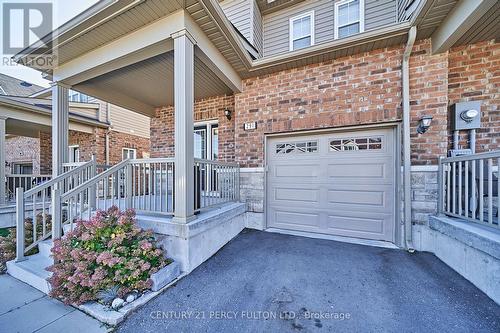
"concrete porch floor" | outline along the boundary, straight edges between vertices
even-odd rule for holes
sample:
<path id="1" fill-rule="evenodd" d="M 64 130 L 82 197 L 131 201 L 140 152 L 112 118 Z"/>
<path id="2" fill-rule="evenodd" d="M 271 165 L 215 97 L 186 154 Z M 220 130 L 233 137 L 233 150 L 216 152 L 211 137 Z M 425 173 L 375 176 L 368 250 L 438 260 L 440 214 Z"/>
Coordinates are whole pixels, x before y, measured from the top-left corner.
<path id="1" fill-rule="evenodd" d="M 279 234 L 245 230 L 215 255 L 157 298 L 133 314 L 117 328 L 119 332 L 157 332 L 161 331 L 184 332 L 329 332 L 333 331 L 354 332 L 450 332 L 500 332 L 500 307 L 474 286 L 430 253 L 410 254 L 401 250 L 387 249 Z M 344 320 L 325 318 L 329 315 L 350 317 Z M 315 318 L 306 319 L 307 313 L 314 313 Z M 276 320 L 268 317 L 277 314 Z"/>

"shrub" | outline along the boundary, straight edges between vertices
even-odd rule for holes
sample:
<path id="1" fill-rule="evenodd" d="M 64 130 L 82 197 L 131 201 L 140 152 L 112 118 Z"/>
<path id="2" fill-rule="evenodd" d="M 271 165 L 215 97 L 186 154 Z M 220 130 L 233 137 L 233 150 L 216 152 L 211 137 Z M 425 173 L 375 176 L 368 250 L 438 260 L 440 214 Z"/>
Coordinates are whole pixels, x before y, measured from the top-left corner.
<path id="1" fill-rule="evenodd" d="M 5 272 L 6 268 L 6 262 L 15 259 L 16 255 L 16 228 L 11 228 L 8 235 L 4 237 L 0 236 L 0 274 Z M 25 221 L 25 248 L 33 243 L 33 227 L 32 218 L 26 218 Z M 40 239 L 42 237 L 43 229 L 43 221 L 42 216 L 40 213 L 37 217 L 37 239 Z M 46 214 L 46 231 L 47 233 L 51 231 L 51 216 Z M 27 252 L 26 255 L 32 255 L 38 253 L 38 247 L 34 247 L 34 248 Z"/>
<path id="2" fill-rule="evenodd" d="M 81 304 L 88 301 L 97 300 L 102 291 L 118 287 L 118 295 L 122 296 L 134 290 L 142 291 L 151 287 L 150 275 L 170 263 L 164 256 L 163 251 L 155 246 L 154 238 L 151 231 L 143 231 L 135 224 L 135 214 L 133 210 L 128 210 L 122 214 L 115 206 L 105 212 L 100 211 L 89 221 L 78 221 L 74 230 L 55 242 L 52 252 L 54 257 L 54 265 L 47 269 L 53 273 L 49 280 L 52 287 L 51 296 L 56 297 L 68 304 Z"/>

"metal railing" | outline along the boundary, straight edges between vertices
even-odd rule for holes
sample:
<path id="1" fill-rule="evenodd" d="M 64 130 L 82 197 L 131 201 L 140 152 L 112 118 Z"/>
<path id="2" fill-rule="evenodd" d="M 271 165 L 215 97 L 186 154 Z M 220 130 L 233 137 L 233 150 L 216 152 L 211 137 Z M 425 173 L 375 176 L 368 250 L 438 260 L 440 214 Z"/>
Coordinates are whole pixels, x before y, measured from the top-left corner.
<path id="1" fill-rule="evenodd" d="M 52 175 L 22 174 L 7 174 L 5 179 L 6 195 L 6 201 L 15 201 L 15 194 L 16 188 L 21 187 L 26 191 L 30 190 L 30 189 L 40 185 L 52 178 Z"/>
<path id="2" fill-rule="evenodd" d="M 140 212 L 164 215 L 173 215 L 175 210 L 174 203 L 174 195 L 175 166 L 173 158 L 155 158 L 153 159 L 141 159 L 125 160 L 111 167 L 96 165 L 94 161 L 82 164 L 36 188 L 25 193 L 19 188 L 17 193 L 18 205 L 18 227 L 24 219 L 24 206 L 29 196 L 40 195 L 44 198 L 42 206 L 34 208 L 32 214 L 34 222 L 41 212 L 44 217 L 49 210 L 52 215 L 52 228 L 50 233 L 46 230 L 45 221 L 41 237 L 34 236 L 33 243 L 26 247 L 22 244 L 18 249 L 18 256 L 21 260 L 24 255 L 41 241 L 50 237 L 57 239 L 62 236 L 64 225 L 68 225 L 71 231 L 76 220 L 83 219 L 90 219 L 97 210 L 105 210 L 113 206 L 117 206 L 121 210 L 132 208 Z M 226 163 L 214 161 L 195 159 L 194 168 L 195 182 L 193 192 L 196 211 L 230 202 L 239 200 L 239 168 L 237 164 Z M 45 204 L 48 193 L 50 193 L 50 209 Z"/>
<path id="3" fill-rule="evenodd" d="M 443 158 L 439 160 L 439 191 L 438 212 L 450 216 L 464 219 L 481 224 L 499 228 L 500 186 L 499 177 L 500 155 L 500 151 L 484 153 L 455 157 Z"/>
<path id="4" fill-rule="evenodd" d="M 26 191 L 21 187 L 16 188 L 16 239 L 17 243 L 16 256 L 17 261 L 23 260 L 24 255 L 44 240 L 51 236 L 53 229 L 48 227 L 47 222 L 49 214 L 53 214 L 54 200 L 54 190 L 64 193 L 73 189 L 84 183 L 95 175 L 96 165 L 94 160 L 91 161 L 81 164 L 62 174 Z M 33 240 L 25 244 L 26 225 L 25 223 L 26 217 L 31 218 Z M 37 225 L 40 219 L 41 226 Z"/>
<path id="5" fill-rule="evenodd" d="M 195 159 L 195 198 L 194 202 L 195 206 L 195 210 L 200 210 L 205 208 L 217 206 L 229 202 L 239 200 L 239 166 L 236 164 L 209 160 Z"/>
<path id="6" fill-rule="evenodd" d="M 131 181 L 130 197 L 132 197 L 130 206 L 138 211 L 159 213 L 162 214 L 174 214 L 174 198 L 173 194 L 174 190 L 174 158 L 154 158 L 152 159 L 136 159 L 130 161 L 129 174 Z"/>

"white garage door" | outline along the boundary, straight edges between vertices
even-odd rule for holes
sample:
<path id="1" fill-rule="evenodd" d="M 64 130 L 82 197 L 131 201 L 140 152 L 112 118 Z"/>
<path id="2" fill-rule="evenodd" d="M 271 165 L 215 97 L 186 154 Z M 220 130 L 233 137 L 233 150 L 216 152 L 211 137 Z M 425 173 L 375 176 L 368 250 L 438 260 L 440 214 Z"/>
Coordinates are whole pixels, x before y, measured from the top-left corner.
<path id="1" fill-rule="evenodd" d="M 394 241 L 395 209 L 395 176 L 394 129 L 378 129 L 376 130 L 269 138 L 267 152 L 268 175 L 267 182 L 267 227 L 388 241 Z"/>

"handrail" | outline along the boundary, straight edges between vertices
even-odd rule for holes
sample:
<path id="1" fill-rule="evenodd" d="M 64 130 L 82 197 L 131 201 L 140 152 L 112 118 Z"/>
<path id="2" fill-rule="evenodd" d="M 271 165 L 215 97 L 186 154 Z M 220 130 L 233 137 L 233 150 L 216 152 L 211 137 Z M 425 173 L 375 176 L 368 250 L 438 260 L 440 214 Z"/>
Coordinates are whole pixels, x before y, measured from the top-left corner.
<path id="1" fill-rule="evenodd" d="M 63 202 L 69 198 L 94 185 L 97 185 L 98 182 L 106 177 L 108 177 L 115 172 L 128 164 L 130 160 L 126 159 L 103 172 L 97 175 L 67 192 L 61 195 L 61 201 Z"/>
<path id="2" fill-rule="evenodd" d="M 467 161 L 477 160 L 491 158 L 496 158 L 500 156 L 500 150 L 495 150 L 497 151 L 494 151 L 479 153 L 469 155 L 465 155 L 453 157 L 448 157 L 440 159 L 442 163 L 452 162 Z"/>
<path id="3" fill-rule="evenodd" d="M 16 174 L 8 173 L 4 176 L 9 177 L 18 177 L 35 178 L 45 178 L 52 177 L 52 175 L 48 174 Z"/>
<path id="4" fill-rule="evenodd" d="M 239 164 L 236 163 L 226 162 L 215 160 L 209 160 L 205 159 L 195 158 L 194 161 L 196 163 L 202 163 L 218 165 L 232 167 L 239 167 Z"/>
<path id="5" fill-rule="evenodd" d="M 173 162 L 176 160 L 173 158 L 146 158 L 144 159 L 129 159 L 130 163 L 134 164 L 135 163 L 164 163 Z"/>
<path id="6" fill-rule="evenodd" d="M 79 166 L 56 177 L 25 192 L 24 193 L 25 198 L 49 187 L 71 176 L 76 174 L 87 167 L 91 166 L 94 162 L 93 160 L 90 161 L 85 163 Z"/>

